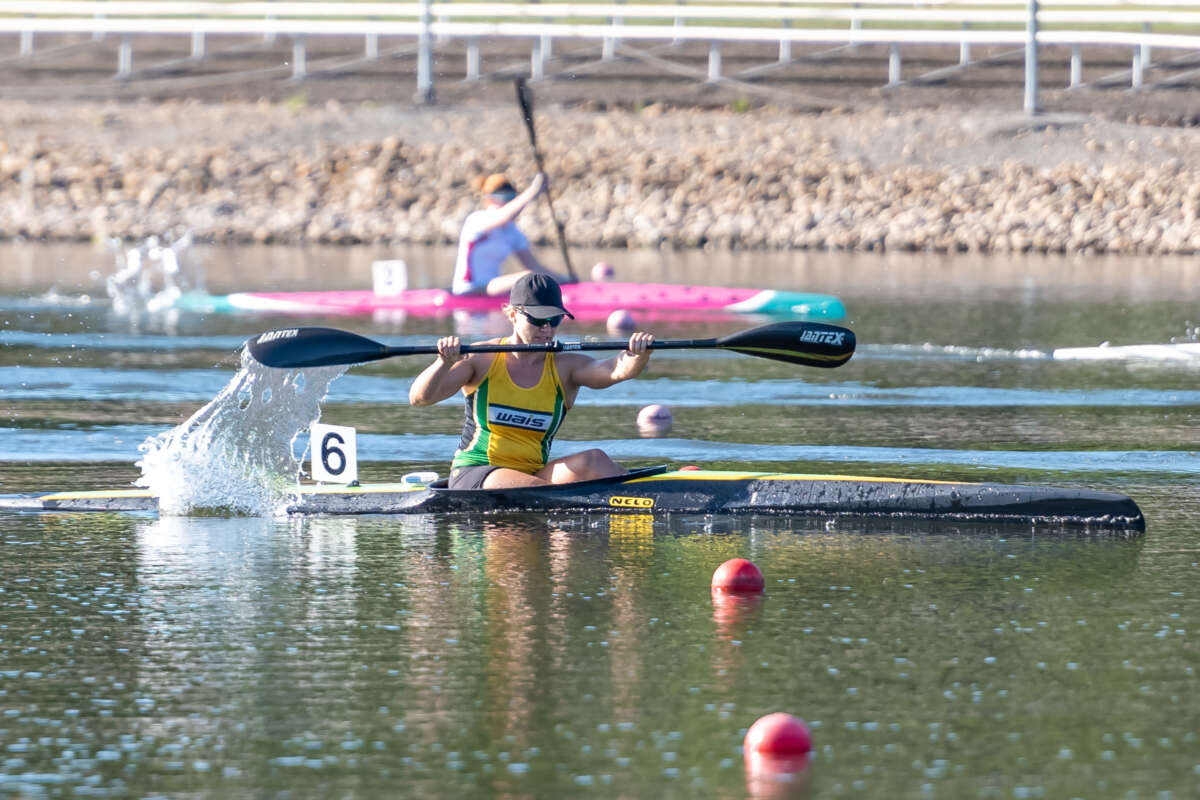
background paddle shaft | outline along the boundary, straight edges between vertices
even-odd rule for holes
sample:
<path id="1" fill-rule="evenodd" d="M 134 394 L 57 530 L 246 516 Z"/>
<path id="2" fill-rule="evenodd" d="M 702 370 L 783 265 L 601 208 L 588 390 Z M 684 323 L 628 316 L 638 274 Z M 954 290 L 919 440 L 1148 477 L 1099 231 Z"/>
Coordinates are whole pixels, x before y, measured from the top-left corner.
<path id="1" fill-rule="evenodd" d="M 529 137 L 536 165 L 539 172 L 545 173 L 543 158 L 537 143 L 533 117 L 531 92 L 523 78 L 518 77 L 515 81 L 517 99 L 520 106 Z M 546 186 L 544 193 L 551 216 L 557 232 L 560 249 L 567 272 L 573 280 L 578 281 L 577 276 L 571 264 L 566 241 L 564 224 L 560 221 L 555 212 L 550 189 Z"/>

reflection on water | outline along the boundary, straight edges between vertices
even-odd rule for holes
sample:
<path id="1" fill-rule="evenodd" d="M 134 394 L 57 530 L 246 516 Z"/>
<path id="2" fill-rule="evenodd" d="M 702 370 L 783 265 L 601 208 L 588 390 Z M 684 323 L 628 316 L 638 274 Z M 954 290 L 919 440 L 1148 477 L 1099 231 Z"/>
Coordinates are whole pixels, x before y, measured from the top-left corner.
<path id="1" fill-rule="evenodd" d="M 798 788 L 744 773 L 740 740 L 752 720 L 777 709 L 802 715 L 813 730 L 816 748 L 803 780 L 817 796 L 858 781 L 868 794 L 898 796 L 931 779 L 958 796 L 985 780 L 1011 794 L 1022 786 L 1048 796 L 1088 796 L 1099 784 L 1142 793 L 1180 785 L 1191 771 L 1195 719 L 1171 702 L 1195 679 L 1184 629 L 1196 608 L 1185 592 L 1191 570 L 1173 554 L 1143 553 L 1143 542 L 1081 536 L 1045 538 L 1000 527 L 878 523 L 827 533 L 819 523 L 595 515 L 559 520 L 513 515 L 490 518 L 322 518 L 291 520 L 60 515 L 0 518 L 7 558 L 0 566 L 5 614 L 3 687 L 8 748 L 3 785 L 97 788 L 134 794 L 197 791 L 242 794 L 287 788 L 299 796 L 388 791 L 399 781 L 423 796 L 574 795 L 586 787 L 605 796 L 644 796 L 658 792 L 732 796 Z M 767 576 L 767 593 L 745 606 L 714 605 L 708 583 L 715 567 L 736 553 L 753 558 Z M 1156 770 L 1129 769 L 1152 756 Z"/>
<path id="2" fill-rule="evenodd" d="M 788 757 L 770 756 L 755 752 L 745 754 L 745 764 L 747 795 L 753 800 L 794 800 L 810 797 L 810 777 L 811 759 L 807 756 L 794 756 Z"/>
<path id="3" fill-rule="evenodd" d="M 1125 256 L 1009 254 L 857 253 L 814 251 L 784 251 L 600 250 L 576 248 L 572 259 L 582 265 L 607 262 L 616 269 L 611 280 L 778 288 L 842 295 L 921 299 L 932 302 L 961 298 L 965 293 L 1000 292 L 1013 297 L 1032 297 L 1045 291 L 1063 297 L 1101 297 L 1117 295 L 1138 303 L 1175 297 L 1200 285 L 1200 265 L 1188 256 Z M 400 259 L 409 265 L 409 288 L 449 286 L 455 258 L 454 246 L 397 245 L 390 247 L 363 247 L 254 245 L 218 246 L 195 244 L 187 247 L 183 264 L 213 293 L 274 290 L 370 288 L 374 261 Z M 102 297 L 105 277 L 118 270 L 113 252 L 106 247 L 56 242 L 7 242 L 0 243 L 0 293 L 39 294 L 54 286 L 63 294 L 83 290 Z"/>

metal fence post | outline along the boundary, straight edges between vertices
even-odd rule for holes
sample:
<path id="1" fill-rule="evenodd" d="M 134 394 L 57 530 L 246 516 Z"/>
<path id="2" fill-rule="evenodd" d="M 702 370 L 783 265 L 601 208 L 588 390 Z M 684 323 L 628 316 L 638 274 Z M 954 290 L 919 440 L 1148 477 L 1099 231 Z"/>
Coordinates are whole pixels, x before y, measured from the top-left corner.
<path id="1" fill-rule="evenodd" d="M 861 19 L 856 15 L 852 15 L 850 21 L 850 32 L 855 33 L 861 29 Z M 852 39 L 847 43 L 847 50 L 850 52 L 856 52 L 859 47 L 858 43 Z M 856 10 L 861 9 L 861 3 L 855 2 L 852 7 Z"/>
<path id="2" fill-rule="evenodd" d="M 531 80 L 538 81 L 544 79 L 544 61 L 542 45 L 543 40 L 540 38 L 534 38 L 531 54 Z"/>
<path id="3" fill-rule="evenodd" d="M 553 42 L 552 37 L 546 34 L 542 34 L 540 41 L 540 59 L 543 63 L 552 57 L 553 51 Z M 553 24 L 554 20 L 552 17 L 543 17 L 542 22 L 548 25 Z M 540 0 L 532 0 L 532 2 L 540 2 Z"/>
<path id="4" fill-rule="evenodd" d="M 306 43 L 305 36 L 301 35 L 297 35 L 293 39 L 292 51 L 293 55 L 293 62 L 292 79 L 298 81 L 303 79 L 307 73 L 307 66 Z"/>
<path id="5" fill-rule="evenodd" d="M 1038 0 L 1028 0 L 1027 37 L 1026 41 L 1024 109 L 1027 114 L 1033 115 L 1039 112 L 1038 87 L 1039 80 L 1038 71 L 1037 36 L 1038 30 Z"/>
<path id="6" fill-rule="evenodd" d="M 132 72 L 132 64 L 133 58 L 131 37 L 128 35 L 123 35 L 118 48 L 118 61 L 117 78 L 121 80 L 125 80 L 129 78 Z"/>
<path id="7" fill-rule="evenodd" d="M 417 88 L 414 101 L 418 103 L 431 104 L 435 102 L 435 95 L 433 83 L 432 54 L 432 39 L 431 35 L 432 15 L 430 0 L 422 0 L 422 6 L 421 27 L 419 37 L 419 48 L 417 64 Z"/>
<path id="8" fill-rule="evenodd" d="M 612 60 L 615 56 L 615 52 L 617 41 L 616 37 L 604 37 L 602 44 L 602 49 L 601 60 Z M 617 16 L 609 17 L 609 25 L 615 27 L 623 26 L 623 17 Z M 616 0 L 621 4 L 625 0 Z"/>
<path id="9" fill-rule="evenodd" d="M 479 79 L 480 74 L 481 61 L 479 39 L 476 37 L 470 37 L 467 42 L 466 65 L 466 80 L 471 81 Z"/>

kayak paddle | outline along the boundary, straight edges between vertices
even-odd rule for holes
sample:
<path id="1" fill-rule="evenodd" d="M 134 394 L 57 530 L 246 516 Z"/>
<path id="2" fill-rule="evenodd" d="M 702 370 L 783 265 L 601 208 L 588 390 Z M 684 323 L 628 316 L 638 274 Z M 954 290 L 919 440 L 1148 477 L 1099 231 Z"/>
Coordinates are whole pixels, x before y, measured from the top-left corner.
<path id="1" fill-rule="evenodd" d="M 763 326 L 717 338 L 676 340 L 656 340 L 649 347 L 653 350 L 682 349 L 724 349 L 747 355 L 807 366 L 826 368 L 837 367 L 849 360 L 855 350 L 856 340 L 854 333 L 848 329 L 824 323 L 797 321 L 788 321 Z M 437 345 L 390 346 L 351 332 L 325 327 L 301 327 L 265 332 L 249 340 L 247 346 L 252 356 L 265 366 L 279 368 L 299 368 L 363 363 L 397 356 L 437 354 Z M 553 352 L 626 350 L 628 340 L 565 342 L 557 340 L 544 344 L 462 344 L 463 354 L 497 352 Z"/>
<path id="2" fill-rule="evenodd" d="M 535 162 L 539 172 L 545 173 L 543 158 L 537 144 L 533 115 L 533 102 L 532 91 L 526 83 L 523 77 L 519 77 L 515 79 L 516 96 L 528 133 Z M 578 278 L 571 264 L 565 237 L 564 225 L 559 219 L 555 213 L 550 191 L 548 185 L 544 192 L 550 214 L 556 229 L 561 252 L 567 272 L 573 281 L 578 282 Z"/>

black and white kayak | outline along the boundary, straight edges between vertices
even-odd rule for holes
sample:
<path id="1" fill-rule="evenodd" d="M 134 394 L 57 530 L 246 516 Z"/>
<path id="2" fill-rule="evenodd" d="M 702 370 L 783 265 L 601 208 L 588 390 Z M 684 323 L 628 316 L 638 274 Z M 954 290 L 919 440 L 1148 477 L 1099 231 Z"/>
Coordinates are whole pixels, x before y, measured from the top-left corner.
<path id="1" fill-rule="evenodd" d="M 440 514 L 516 512 L 572 512 L 750 514 L 832 517 L 885 517 L 1046 524 L 1129 530 L 1144 530 L 1144 516 L 1134 500 L 1122 494 L 1092 490 L 1004 484 L 758 472 L 679 470 L 653 466 L 618 477 L 568 484 L 500 490 L 450 490 L 440 481 L 429 484 L 385 483 L 356 486 L 312 485 L 300 487 L 287 511 L 294 514 Z M 0 510 L 38 512 L 128 511 L 155 512 L 159 500 L 147 490 L 68 492 L 0 497 Z"/>

